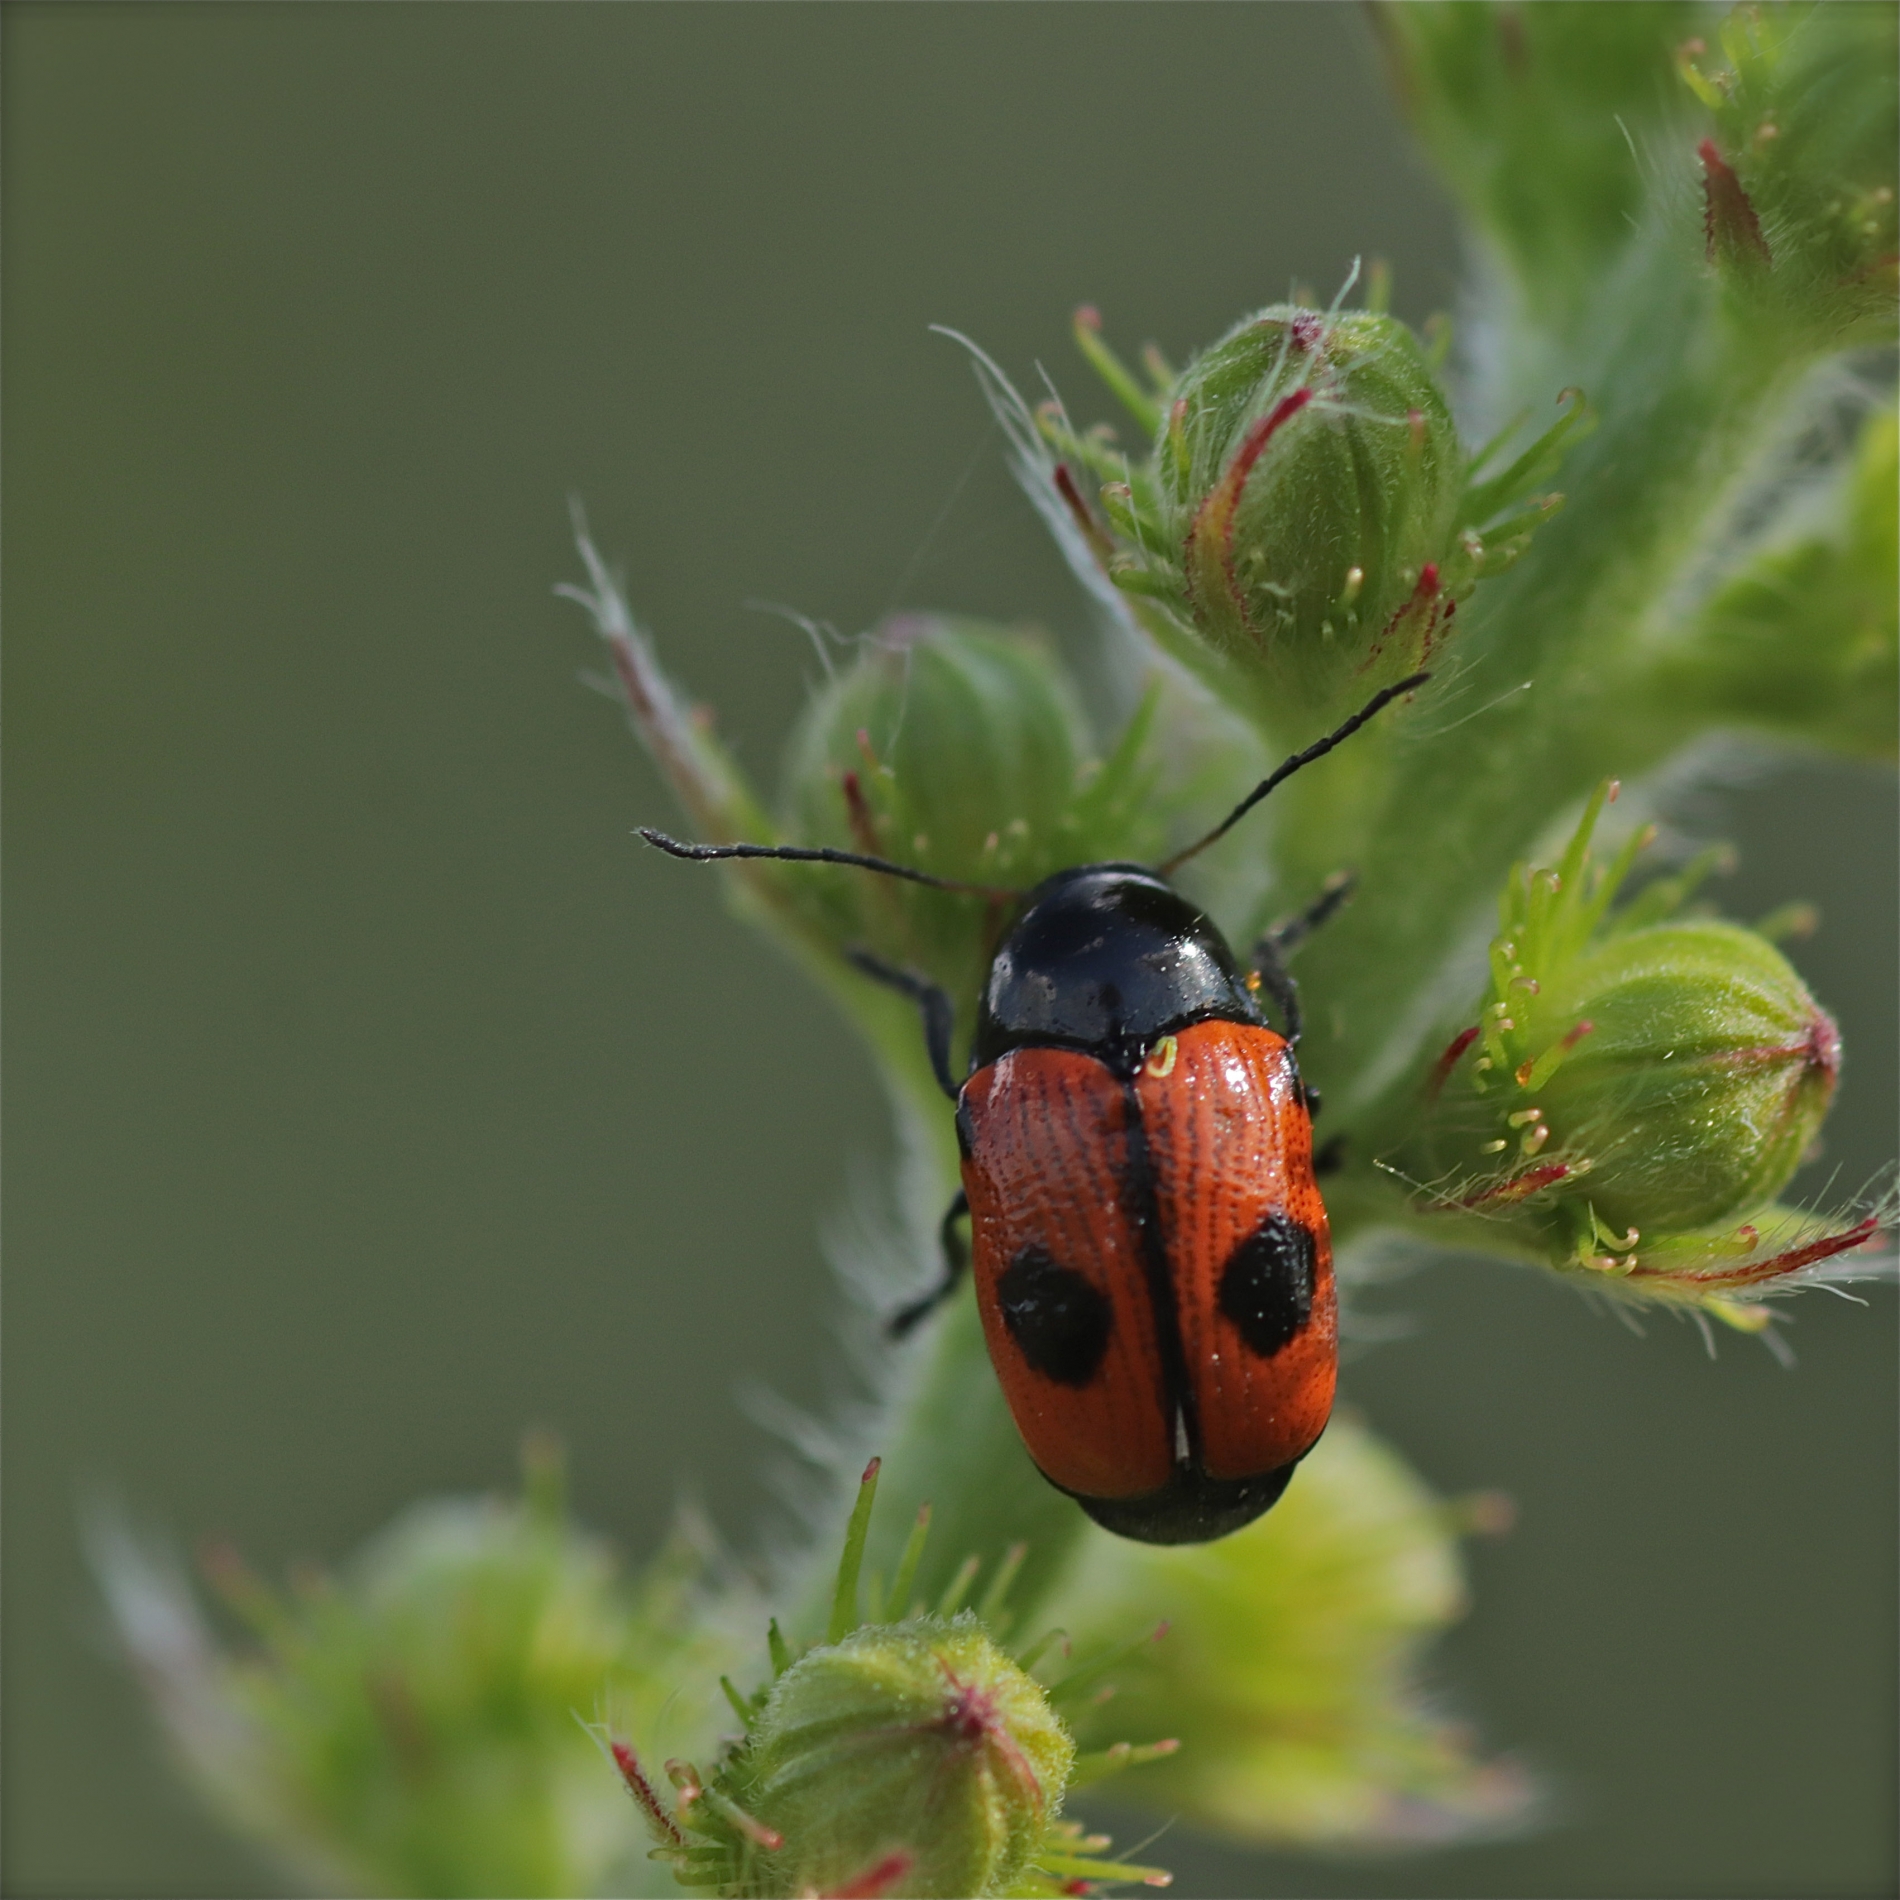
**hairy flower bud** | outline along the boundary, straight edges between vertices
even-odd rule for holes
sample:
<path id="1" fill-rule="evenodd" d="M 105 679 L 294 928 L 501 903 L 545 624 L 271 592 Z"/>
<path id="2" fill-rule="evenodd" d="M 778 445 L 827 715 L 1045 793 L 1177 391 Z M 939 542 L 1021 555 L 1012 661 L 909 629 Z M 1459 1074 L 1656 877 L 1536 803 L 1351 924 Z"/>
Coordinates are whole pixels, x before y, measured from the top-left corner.
<path id="1" fill-rule="evenodd" d="M 1259 658 L 1277 688 L 1328 706 L 1348 690 L 1360 695 L 1408 675 L 1428 659 L 1453 600 L 1453 529 L 1464 484 L 1464 459 L 1447 406 L 1409 329 L 1391 317 L 1360 313 L 1329 319 L 1280 306 L 1244 323 L 1196 361 L 1177 386 L 1155 465 L 1170 545 L 1179 547 L 1190 612 L 1201 634 L 1221 651 Z"/>
<path id="2" fill-rule="evenodd" d="M 862 641 L 857 661 L 833 677 L 808 706 L 788 752 L 787 805 L 802 838 L 886 856 L 952 878 L 1009 883 L 1036 876 L 1065 849 L 1078 765 L 1087 743 L 1073 696 L 1047 646 L 1021 632 L 948 616 L 908 614 L 885 621 Z"/>
<path id="3" fill-rule="evenodd" d="M 1044 412 L 1044 436 L 1063 458 L 1050 472 L 1107 572 L 1145 622 L 1185 660 L 1270 726 L 1314 724 L 1428 664 L 1477 580 L 1513 561 L 1556 497 L 1529 498 L 1529 488 L 1554 470 L 1560 441 L 1582 413 L 1577 405 L 1502 474 L 1473 479 L 1485 456 L 1469 461 L 1425 353 L 1407 326 L 1379 311 L 1322 312 L 1281 304 L 1245 320 L 1177 377 L 1156 367 L 1156 393 L 1148 395 L 1101 344 L 1092 311 L 1077 322 L 1083 346 L 1139 421 L 1154 424 L 1153 454 L 1136 471 L 1096 432 L 1077 437 L 1058 413 Z M 1098 475 L 1105 529 L 1075 483 L 1076 466 Z"/>
<path id="4" fill-rule="evenodd" d="M 757 1893 L 834 1892 L 863 1870 L 900 1853 L 909 1861 L 900 1890 L 907 1894 L 960 1896 L 1001 1892 L 1027 1865 L 1066 1787 L 1075 1748 L 1039 1686 L 995 1646 L 973 1615 L 868 1626 L 801 1659 L 779 1678 L 728 1781 L 733 1800 L 785 1842 L 784 1851 L 756 1857 Z"/>
<path id="5" fill-rule="evenodd" d="M 1491 955 L 1492 981 L 1477 1024 L 1452 1041 L 1431 1079 L 1432 1106 L 1411 1164 L 1423 1170 L 1430 1205 L 1503 1225 L 1556 1264 L 1595 1270 L 1637 1296 L 1717 1299 L 1728 1290 L 1669 1271 L 1772 1202 L 1814 1139 L 1834 1093 L 1839 1064 L 1839 1034 L 1781 954 L 1761 935 L 1731 923 L 1670 917 L 1714 853 L 1679 878 L 1658 880 L 1615 916 L 1607 908 L 1649 833 L 1637 833 L 1609 867 L 1593 865 L 1588 840 L 1612 786 L 1600 787 L 1558 868 L 1519 867 L 1509 882 Z"/>
<path id="6" fill-rule="evenodd" d="M 1083 1764 L 1054 1705 L 1065 1687 L 1046 1690 L 1025 1667 L 1053 1646 L 1053 1634 L 1015 1660 L 991 1637 L 989 1621 L 1008 1622 L 1007 1594 L 1025 1554 L 1020 1546 L 1004 1557 L 985 1585 L 977 1612 L 959 1608 L 981 1570 L 974 1556 L 960 1569 L 935 1610 L 890 1622 L 858 1620 L 860 1572 L 882 1461 L 873 1458 L 863 1474 L 844 1537 L 825 1641 L 797 1656 L 773 1622 L 768 1637 L 774 1680 L 747 1697 L 722 1679 L 726 1700 L 743 1725 L 709 1775 L 679 1759 L 665 1765 L 678 1798 L 670 1808 L 628 1744 L 610 1743 L 613 1762 L 680 1885 L 733 1895 L 968 1896 L 1076 1891 L 1076 1882 L 1137 1880 L 1164 1887 L 1165 1871 L 1102 1859 L 1108 1840 L 1059 1817 L 1062 1801 L 1079 1766 L 1092 1778 L 1168 1753 L 1174 1743 L 1119 1748 Z M 928 1506 L 921 1510 L 890 1583 L 890 1604 L 908 1603 L 929 1528 Z M 868 1590 L 874 1606 L 885 1603 L 884 1583 L 874 1576 Z"/>
<path id="7" fill-rule="evenodd" d="M 1048 646 L 1029 634 L 967 619 L 913 613 L 886 621 L 863 641 L 857 661 L 831 679 L 808 706 L 789 748 L 785 800 L 787 837 L 893 860 L 939 876 L 1004 890 L 1030 887 L 1057 868 L 1092 858 L 1142 857 L 1158 840 L 1143 809 L 1140 760 L 1146 721 L 1137 721 L 1105 764 L 1096 764 L 1075 695 Z M 975 995 L 992 942 L 998 902 L 840 871 L 786 882 L 832 943 L 864 945 L 889 962 L 926 972 L 961 1003 Z"/>
<path id="8" fill-rule="evenodd" d="M 1769 1199 L 1787 1180 L 1817 1131 L 1833 1095 L 1839 1063 L 1838 1032 L 1773 945 L 1740 925 L 1708 921 L 1660 924 L 1617 934 L 1554 981 L 1550 999 L 1527 999 L 1526 1020 L 1555 1030 L 1559 1019 L 1592 1027 L 1536 1091 L 1545 1122 L 1595 1162 L 1586 1192 L 1600 1219 L 1615 1227 L 1676 1231 L 1698 1227 Z"/>

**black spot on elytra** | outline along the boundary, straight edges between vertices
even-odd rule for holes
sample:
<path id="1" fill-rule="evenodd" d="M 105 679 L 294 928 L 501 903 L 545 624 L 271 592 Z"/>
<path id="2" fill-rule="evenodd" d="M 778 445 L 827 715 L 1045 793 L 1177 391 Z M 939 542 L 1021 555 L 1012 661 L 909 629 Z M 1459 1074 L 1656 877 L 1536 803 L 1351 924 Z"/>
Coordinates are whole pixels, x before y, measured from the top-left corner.
<path id="1" fill-rule="evenodd" d="M 1311 1314 L 1317 1250 L 1311 1232 L 1282 1213 L 1272 1213 L 1236 1247 L 1222 1272 L 1218 1297 L 1219 1311 L 1235 1325 L 1246 1345 L 1261 1358 L 1274 1356 L 1305 1328 Z"/>
<path id="2" fill-rule="evenodd" d="M 1078 1388 L 1086 1386 L 1098 1370 L 1109 1341 L 1112 1317 L 1110 1302 L 1081 1273 L 1061 1265 L 1044 1249 L 1033 1244 L 1020 1250 L 997 1282 L 997 1296 L 1005 1325 L 1031 1367 L 1056 1383 Z"/>

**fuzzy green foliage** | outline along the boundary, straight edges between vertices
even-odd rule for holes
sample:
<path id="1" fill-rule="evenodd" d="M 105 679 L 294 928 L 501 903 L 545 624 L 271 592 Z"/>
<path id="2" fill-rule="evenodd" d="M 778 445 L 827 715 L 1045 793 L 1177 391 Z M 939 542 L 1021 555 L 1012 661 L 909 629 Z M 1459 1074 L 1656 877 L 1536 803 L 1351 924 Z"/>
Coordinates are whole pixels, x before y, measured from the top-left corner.
<path id="1" fill-rule="evenodd" d="M 1355 1418 L 1338 1415 L 1279 1506 L 1244 1530 L 1213 1545 L 1152 1548 L 1089 1532 L 1060 1594 L 1061 1612 L 1079 1642 L 1158 1617 L 1168 1625 L 1166 1639 L 1143 1646 L 1115 1672 L 1116 1698 L 1077 1718 L 1080 1737 L 1163 1728 L 1183 1744 L 1118 1792 L 1256 1844 L 1384 1848 L 1514 1824 L 1525 1814 L 1528 1780 L 1508 1762 L 1473 1764 L 1468 1737 L 1431 1708 L 1415 1686 L 1418 1647 L 1464 1611 L 1465 1584 L 1456 1541 L 1460 1530 L 1501 1526 L 1501 1504 L 1490 1497 L 1448 1506 Z"/>
<path id="2" fill-rule="evenodd" d="M 638 1855 L 638 1832 L 577 1713 L 650 1729 L 683 1679 L 712 1680 L 733 1654 L 733 1642 L 699 1600 L 699 1559 L 683 1540 L 631 1580 L 604 1546 L 568 1523 L 551 1454 L 531 1445 L 528 1490 L 522 1499 L 443 1499 L 413 1507 L 335 1576 L 308 1576 L 282 1592 L 251 1574 L 232 1553 L 213 1554 L 207 1574 L 244 1634 L 230 1648 L 217 1641 L 185 1584 L 108 1526 L 97 1556 L 115 1611 L 181 1760 L 220 1816 L 321 1892 L 379 1895 L 580 1895 L 618 1883 Z"/>
<path id="3" fill-rule="evenodd" d="M 1900 600 L 1893 585 L 1900 524 L 1900 423 L 1890 412 L 1867 419 L 1856 455 L 1798 511 L 1787 532 L 1742 566 L 1707 599 L 1696 638 L 1658 667 L 1658 686 L 1708 718 L 1729 721 L 1779 738 L 1873 759 L 1892 761 L 1900 733 Z"/>
<path id="4" fill-rule="evenodd" d="M 1544 317 L 1560 313 L 1626 245 L 1631 221 L 1644 210 L 1644 183 L 1630 144 L 1686 116 L 1672 66 L 1676 48 L 1708 22 L 1708 9 L 1694 4 L 1597 5 L 1594 0 L 1550 0 L 1536 4 L 1435 4 L 1386 5 L 1375 12 L 1400 97 L 1475 224 L 1509 262 L 1517 286 Z"/>

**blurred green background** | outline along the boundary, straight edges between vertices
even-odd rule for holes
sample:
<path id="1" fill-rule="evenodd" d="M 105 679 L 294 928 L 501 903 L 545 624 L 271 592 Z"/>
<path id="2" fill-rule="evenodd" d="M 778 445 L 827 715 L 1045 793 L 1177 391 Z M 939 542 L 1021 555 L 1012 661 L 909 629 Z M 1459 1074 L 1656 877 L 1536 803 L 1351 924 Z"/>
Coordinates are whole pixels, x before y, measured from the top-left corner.
<path id="1" fill-rule="evenodd" d="M 942 320 L 1082 391 L 1066 319 L 1092 298 L 1119 337 L 1183 353 L 1299 279 L 1330 292 L 1357 251 L 1386 256 L 1414 321 L 1453 295 L 1455 227 L 1385 99 L 1363 18 L 1348 7 L 10 6 L 4 10 L 7 971 L 4 1883 L 11 1894 L 234 1894 L 270 1890 L 271 1872 L 217 1835 L 170 1776 L 105 1636 L 74 1537 L 76 1503 L 104 1489 L 183 1540 L 226 1533 L 263 1564 L 339 1557 L 413 1496 L 507 1481 L 522 1427 L 547 1422 L 570 1441 L 582 1514 L 644 1553 L 685 1490 L 744 1543 L 769 1505 L 770 1446 L 733 1403 L 746 1380 L 817 1405 L 842 1382 L 819 1228 L 887 1134 L 869 1065 L 796 975 L 723 918 L 713 882 L 640 850 L 631 826 L 675 814 L 610 704 L 579 687 L 592 636 L 551 584 L 578 575 L 565 508 L 577 493 L 673 667 L 765 776 L 815 665 L 803 634 L 745 604 L 773 599 L 854 631 L 901 603 L 1082 626 L 1077 595 L 1000 469 L 1000 444 Z M 1894 1883 L 1895 1301 L 1799 1303 L 1794 1374 L 1738 1339 L 1711 1364 L 1692 1330 L 1662 1321 L 1641 1339 L 1534 1276 L 1476 1265 L 1439 1270 L 1383 1297 L 1414 1329 L 1349 1365 L 1348 1396 L 1440 1486 L 1507 1488 L 1520 1526 L 1475 1554 L 1476 1613 L 1437 1659 L 1442 1696 L 1551 1782 L 1549 1826 L 1525 1840 L 1361 1865 L 1257 1858 L 1174 1833 L 1153 1848 L 1188 1894 L 1874 1894 Z M 1696 814 L 1744 843 L 1725 901 L 1743 916 L 1807 895 L 1827 920 L 1799 960 L 1849 1037 L 1830 1160 L 1855 1187 L 1893 1153 L 1895 834 L 1886 778 L 1809 766 L 1760 776 Z"/>

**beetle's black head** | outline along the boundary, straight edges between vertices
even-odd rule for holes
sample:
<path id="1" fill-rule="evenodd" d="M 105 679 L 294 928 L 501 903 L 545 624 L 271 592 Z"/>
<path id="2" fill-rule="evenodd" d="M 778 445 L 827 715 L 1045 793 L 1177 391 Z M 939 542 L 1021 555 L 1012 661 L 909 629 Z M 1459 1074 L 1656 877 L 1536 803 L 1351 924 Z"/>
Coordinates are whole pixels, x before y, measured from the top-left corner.
<path id="1" fill-rule="evenodd" d="M 1211 1018 L 1260 1024 L 1264 1020 L 1217 926 L 1156 873 L 1132 864 L 1096 864 L 1060 871 L 1031 892 L 1017 921 L 993 959 L 981 1004 L 972 1065 L 983 1068 L 1018 1046 L 1053 1045 L 1087 1050 L 1117 1069 L 1132 1069 L 1157 1036 Z"/>

